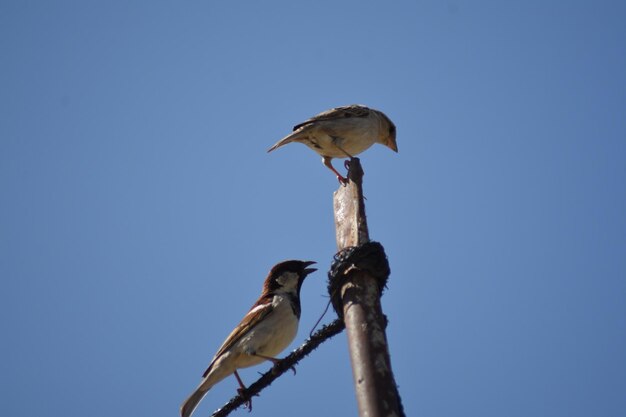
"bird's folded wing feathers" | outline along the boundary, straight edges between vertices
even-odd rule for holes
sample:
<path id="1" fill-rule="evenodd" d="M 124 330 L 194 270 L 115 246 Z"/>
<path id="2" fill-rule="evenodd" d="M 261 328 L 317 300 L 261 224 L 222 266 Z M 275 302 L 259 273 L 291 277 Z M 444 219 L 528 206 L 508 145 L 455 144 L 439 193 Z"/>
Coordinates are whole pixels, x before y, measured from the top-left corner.
<path id="1" fill-rule="evenodd" d="M 213 359 L 204 373 L 203 378 L 207 376 L 217 358 L 230 348 L 249 332 L 255 325 L 273 311 L 273 307 L 270 299 L 262 299 L 257 302 L 246 315 L 241 322 L 228 336 L 215 355 Z"/>
<path id="2" fill-rule="evenodd" d="M 329 121 L 351 117 L 367 117 L 370 113 L 370 109 L 366 107 L 357 105 L 352 105 L 348 106 L 344 106 L 331 109 L 323 112 L 293 127 L 293 132 L 300 128 L 309 124 L 320 121 Z"/>

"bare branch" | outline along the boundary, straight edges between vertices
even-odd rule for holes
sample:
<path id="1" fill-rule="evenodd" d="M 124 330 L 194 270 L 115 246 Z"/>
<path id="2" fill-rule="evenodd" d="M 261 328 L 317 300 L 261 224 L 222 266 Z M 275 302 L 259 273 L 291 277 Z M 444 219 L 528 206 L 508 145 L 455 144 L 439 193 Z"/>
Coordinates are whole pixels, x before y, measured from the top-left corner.
<path id="1" fill-rule="evenodd" d="M 212 417 L 222 417 L 226 416 L 245 403 L 247 399 L 257 395 L 275 380 L 314 350 L 323 342 L 340 333 L 345 327 L 342 320 L 336 319 L 332 323 L 325 325 L 308 339 L 303 344 L 265 373 L 255 382 L 246 389 L 243 397 L 239 395 L 234 396 L 231 400 L 212 414 Z"/>

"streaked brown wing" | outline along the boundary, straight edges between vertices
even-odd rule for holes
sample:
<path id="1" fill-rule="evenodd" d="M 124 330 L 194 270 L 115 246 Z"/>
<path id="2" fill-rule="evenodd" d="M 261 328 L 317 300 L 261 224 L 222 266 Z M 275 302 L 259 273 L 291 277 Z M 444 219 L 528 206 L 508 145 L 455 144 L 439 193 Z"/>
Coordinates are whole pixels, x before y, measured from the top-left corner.
<path id="1" fill-rule="evenodd" d="M 217 358 L 230 348 L 249 332 L 255 325 L 269 314 L 273 309 L 271 302 L 271 298 L 259 300 L 244 317 L 240 323 L 228 336 L 215 355 L 213 359 L 204 373 L 203 378 L 207 376 Z"/>
<path id="2" fill-rule="evenodd" d="M 361 106 L 355 105 L 348 106 L 344 106 L 331 109 L 323 112 L 293 127 L 294 131 L 302 127 L 315 122 L 341 119 L 351 117 L 367 117 L 370 112 L 369 108 Z"/>

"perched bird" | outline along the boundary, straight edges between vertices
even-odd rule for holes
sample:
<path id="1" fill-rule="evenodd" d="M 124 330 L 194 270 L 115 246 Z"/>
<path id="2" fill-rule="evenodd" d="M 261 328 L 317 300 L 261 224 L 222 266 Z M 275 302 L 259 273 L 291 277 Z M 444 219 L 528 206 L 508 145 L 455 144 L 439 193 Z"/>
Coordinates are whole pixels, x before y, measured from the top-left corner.
<path id="1" fill-rule="evenodd" d="M 210 388 L 228 376 L 234 373 L 240 386 L 240 394 L 245 387 L 236 369 L 253 366 L 267 360 L 277 363 L 276 356 L 292 342 L 296 335 L 301 311 L 300 298 L 300 290 L 305 277 L 317 269 L 308 267 L 316 262 L 310 261 L 289 260 L 279 263 L 272 268 L 265 280 L 261 295 L 239 324 L 226 339 L 213 358 L 203 376 L 203 380 L 197 388 L 182 405 L 180 411 L 182 417 L 189 417 Z"/>
<path id="2" fill-rule="evenodd" d="M 325 111 L 295 126 L 292 133 L 280 140 L 267 151 L 270 152 L 286 144 L 293 142 L 299 142 L 306 145 L 322 156 L 322 163 L 336 174 L 339 181 L 343 183 L 348 181 L 331 164 L 332 158 L 350 158 L 366 150 L 375 143 L 383 144 L 397 153 L 396 134 L 396 128 L 392 121 L 382 112 L 360 105 L 349 105 Z"/>

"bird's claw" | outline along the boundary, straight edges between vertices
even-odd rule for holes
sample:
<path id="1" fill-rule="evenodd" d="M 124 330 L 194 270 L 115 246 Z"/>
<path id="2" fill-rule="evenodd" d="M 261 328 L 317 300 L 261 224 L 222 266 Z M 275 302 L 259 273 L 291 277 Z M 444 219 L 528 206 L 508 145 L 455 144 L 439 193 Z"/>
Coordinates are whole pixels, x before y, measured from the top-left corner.
<path id="1" fill-rule="evenodd" d="M 352 159 L 352 157 L 349 158 L 351 159 L 344 160 L 344 166 L 347 171 L 347 177 L 349 177 L 350 173 L 350 166 Z M 348 178 L 338 175 L 338 179 L 341 184 L 345 186 L 346 185 L 347 185 L 349 181 Z"/>
<path id="2" fill-rule="evenodd" d="M 241 398 L 245 400 L 244 405 L 243 403 L 244 408 L 248 410 L 248 412 L 252 412 L 252 397 L 247 394 L 246 390 L 242 388 L 238 388 L 237 390 L 238 394 Z"/>

